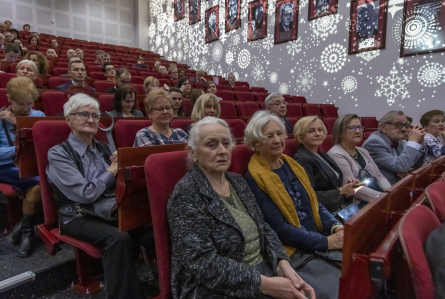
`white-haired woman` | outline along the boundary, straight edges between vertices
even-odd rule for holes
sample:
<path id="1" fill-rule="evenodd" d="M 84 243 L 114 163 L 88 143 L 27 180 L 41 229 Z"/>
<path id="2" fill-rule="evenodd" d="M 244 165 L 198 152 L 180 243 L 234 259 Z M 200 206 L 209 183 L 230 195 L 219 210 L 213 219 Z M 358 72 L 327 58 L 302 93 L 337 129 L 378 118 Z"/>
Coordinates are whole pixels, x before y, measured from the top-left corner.
<path id="1" fill-rule="evenodd" d="M 46 172 L 54 191 L 55 198 L 59 206 L 58 215 L 59 224 L 61 233 L 79 240 L 90 243 L 104 250 L 102 261 L 108 298 L 145 298 L 133 263 L 133 240 L 145 247 L 152 245 L 146 237 L 146 232 L 144 228 L 134 230 L 124 233 L 118 231 L 115 204 L 115 177 L 118 170 L 117 159 L 117 154 L 110 151 L 108 144 L 95 140 L 93 136 L 97 133 L 100 116 L 99 103 L 93 98 L 84 94 L 78 94 L 71 97 L 68 102 L 64 104 L 64 114 L 71 131 L 68 140 L 50 149 L 48 153 L 49 164 Z"/>
<path id="2" fill-rule="evenodd" d="M 277 236 L 265 222 L 257 205 L 254 196 L 241 176 L 227 171 L 231 163 L 231 156 L 234 145 L 230 130 L 225 121 L 214 117 L 206 117 L 198 122 L 191 131 L 188 146 L 189 161 L 192 169 L 177 184 L 170 198 L 168 206 L 168 216 L 172 245 L 172 298 L 267 298 L 263 295 L 275 298 L 305 298 L 306 292 L 314 299 L 313 289 L 302 280 L 291 266 L 284 250 Z M 275 269 L 280 277 L 273 277 Z"/>
<path id="3" fill-rule="evenodd" d="M 47 58 L 48 57 L 52 57 L 55 58 L 59 56 L 57 55 L 56 51 L 53 49 L 48 49 L 46 53 Z"/>
<path id="4" fill-rule="evenodd" d="M 158 73 L 161 74 L 168 74 L 168 72 L 166 68 L 167 67 L 161 66 L 160 66 L 158 70 Z"/>
<path id="5" fill-rule="evenodd" d="M 37 79 L 39 75 L 39 71 L 36 65 L 32 61 L 28 60 L 23 60 L 18 63 L 16 68 L 17 70 L 17 77 L 21 77 L 24 76 L 30 78 L 33 82 Z M 37 89 L 45 89 L 45 87 L 37 85 L 35 85 Z"/>
<path id="6" fill-rule="evenodd" d="M 267 111 L 258 111 L 253 116 L 246 128 L 244 141 L 249 148 L 255 151 L 248 165 L 248 172 L 245 178 L 257 201 L 264 215 L 265 220 L 277 234 L 283 244 L 289 257 L 303 279 L 313 287 L 318 298 L 338 298 L 340 271 L 337 267 L 341 264 L 342 255 L 340 250 L 343 245 L 343 227 L 325 207 L 319 203 L 304 168 L 289 156 L 283 154 L 286 137 L 285 128 L 279 117 Z M 324 256 L 333 263 L 326 262 L 320 255 Z"/>
<path id="7" fill-rule="evenodd" d="M 213 94 L 203 94 L 197 99 L 195 104 L 194 104 L 192 112 L 191 117 L 195 122 L 190 125 L 186 127 L 185 132 L 189 133 L 195 124 L 202 119 L 208 116 L 219 118 L 220 117 L 221 109 L 218 98 Z"/>

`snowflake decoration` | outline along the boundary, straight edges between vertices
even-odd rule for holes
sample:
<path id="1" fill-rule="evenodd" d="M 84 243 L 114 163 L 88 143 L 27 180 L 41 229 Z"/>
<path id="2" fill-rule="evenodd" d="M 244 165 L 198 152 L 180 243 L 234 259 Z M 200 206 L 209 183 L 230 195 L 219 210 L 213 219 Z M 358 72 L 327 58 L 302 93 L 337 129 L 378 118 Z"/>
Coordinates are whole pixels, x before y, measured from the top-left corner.
<path id="1" fill-rule="evenodd" d="M 244 50 L 241 50 L 238 56 L 238 64 L 241 68 L 245 69 L 250 63 L 250 52 L 246 49 L 242 49 Z"/>
<path id="2" fill-rule="evenodd" d="M 238 34 L 234 34 L 236 35 L 233 35 L 231 41 L 232 39 L 232 44 L 236 46 L 240 44 L 240 36 Z"/>
<path id="3" fill-rule="evenodd" d="M 157 17 L 162 11 L 162 7 L 160 3 L 153 2 L 149 2 L 152 4 L 150 8 L 151 16 L 153 18 Z"/>
<path id="4" fill-rule="evenodd" d="M 199 65 L 200 68 L 205 69 L 207 68 L 207 59 L 203 58 L 201 58 L 199 62 L 200 62 Z"/>
<path id="5" fill-rule="evenodd" d="M 162 47 L 158 49 L 157 53 L 162 56 L 164 55 L 164 52 Z"/>
<path id="6" fill-rule="evenodd" d="M 281 83 L 279 87 L 279 93 L 283 94 L 287 94 L 288 92 L 288 85 L 285 83 Z"/>
<path id="7" fill-rule="evenodd" d="M 182 49 L 182 40 L 178 39 L 176 42 L 177 49 Z"/>
<path id="8" fill-rule="evenodd" d="M 316 80 L 313 75 L 309 70 L 303 70 L 298 76 L 298 77 L 296 81 L 298 90 L 302 91 L 303 92 L 309 92 L 312 88 L 314 84 L 315 86 Z"/>
<path id="9" fill-rule="evenodd" d="M 164 47 L 164 52 L 167 53 L 169 48 L 168 44 L 165 44 Z"/>
<path id="10" fill-rule="evenodd" d="M 348 33 L 350 30 L 351 21 L 350 23 L 350 17 L 347 17 L 345 24 L 345 27 Z"/>
<path id="11" fill-rule="evenodd" d="M 259 81 L 264 80 L 264 69 L 262 65 L 260 64 L 256 64 L 253 69 L 251 74 L 253 77 L 255 81 Z"/>
<path id="12" fill-rule="evenodd" d="M 179 49 L 177 56 L 178 61 L 182 61 L 183 56 L 183 52 L 180 50 Z"/>
<path id="13" fill-rule="evenodd" d="M 230 65 L 234 60 L 233 53 L 230 51 L 229 50 L 226 54 L 226 59 L 225 57 L 226 63 Z"/>
<path id="14" fill-rule="evenodd" d="M 402 74 L 402 77 L 398 76 L 398 71 L 394 65 L 390 72 L 390 76 L 387 77 L 379 76 L 376 77 L 378 85 L 379 83 L 381 88 L 375 91 L 375 96 L 382 97 L 387 97 L 387 102 L 390 106 L 395 103 L 396 98 L 399 97 L 402 99 L 409 98 L 410 96 L 409 92 L 406 88 L 406 85 L 410 83 L 412 76 L 410 75 L 406 75 Z"/>
<path id="15" fill-rule="evenodd" d="M 162 43 L 162 39 L 161 35 L 157 35 L 156 38 L 155 42 L 156 46 L 156 47 L 160 47 L 161 43 Z"/>
<path id="16" fill-rule="evenodd" d="M 157 18 L 158 32 L 161 33 L 163 32 L 167 24 L 167 17 L 165 13 L 160 13 Z"/>
<path id="17" fill-rule="evenodd" d="M 242 0 L 241 7 L 241 18 L 246 18 L 248 14 L 248 9 L 249 5 L 247 0 L 243 1 Z"/>
<path id="18" fill-rule="evenodd" d="M 380 52 L 380 48 L 376 50 L 363 52 L 357 54 L 356 56 L 359 57 L 363 58 L 364 60 L 369 61 L 379 56 Z M 375 42 L 374 38 L 370 38 L 359 42 L 359 50 L 375 46 Z"/>
<path id="19" fill-rule="evenodd" d="M 274 43 L 274 39 L 272 35 L 268 35 L 263 41 L 263 48 L 267 50 L 269 50 L 273 47 Z"/>
<path id="20" fill-rule="evenodd" d="M 166 36 L 170 36 L 174 33 L 175 33 L 174 19 L 173 12 L 169 14 L 168 13 L 169 17 L 167 17 L 167 20 L 165 29 L 163 33 Z"/>
<path id="21" fill-rule="evenodd" d="M 268 7 L 267 12 L 269 16 L 271 16 L 275 15 L 276 1 L 277 0 L 269 0 L 267 5 Z"/>
<path id="22" fill-rule="evenodd" d="M 276 83 L 278 79 L 278 74 L 276 72 L 272 72 L 269 76 L 269 79 L 271 83 Z"/>
<path id="23" fill-rule="evenodd" d="M 431 7 L 420 6 L 412 11 L 408 12 L 406 19 L 405 33 L 404 46 L 405 49 L 420 49 L 424 50 L 431 49 L 436 47 L 435 42 L 437 35 L 436 33 L 441 29 L 440 24 L 440 16 L 433 12 L 436 11 Z"/>
<path id="24" fill-rule="evenodd" d="M 325 48 L 326 49 L 322 52 L 321 59 L 321 68 L 322 68 L 329 73 L 333 73 L 338 71 L 345 65 L 346 59 L 346 48 L 339 44 L 334 43 Z"/>
<path id="25" fill-rule="evenodd" d="M 184 53 L 188 53 L 189 51 L 189 43 L 187 42 L 185 42 L 183 46 L 183 49 Z"/>
<path id="26" fill-rule="evenodd" d="M 177 57 L 177 52 L 178 51 L 174 50 L 172 56 L 173 59 L 175 60 Z"/>
<path id="27" fill-rule="evenodd" d="M 175 46 L 176 40 L 174 35 L 171 35 L 169 39 L 169 43 L 171 49 L 172 48 Z"/>
<path id="28" fill-rule="evenodd" d="M 301 0 L 300 3 L 300 9 L 306 6 L 309 2 L 309 0 Z"/>
<path id="29" fill-rule="evenodd" d="M 156 27 L 154 23 L 151 23 L 149 27 L 149 37 L 152 38 L 155 36 L 156 31 Z"/>
<path id="30" fill-rule="evenodd" d="M 244 23 L 244 27 L 242 33 L 243 37 L 243 41 L 247 41 L 248 37 L 248 32 L 249 32 L 248 28 L 248 24 L 246 23 Z"/>
<path id="31" fill-rule="evenodd" d="M 192 31 L 191 31 L 189 36 L 190 44 L 190 50 L 191 54 L 196 56 L 207 53 L 207 47 L 205 43 L 205 38 L 204 33 L 202 30 L 196 29 Z"/>
<path id="32" fill-rule="evenodd" d="M 330 35 L 336 34 L 337 32 L 337 25 L 340 21 L 342 19 L 342 15 L 338 14 L 331 14 L 311 21 L 309 25 L 313 33 L 313 36 L 324 41 Z"/>
<path id="33" fill-rule="evenodd" d="M 298 39 L 293 41 L 289 41 L 287 46 L 286 47 L 288 51 L 288 54 L 290 54 L 293 56 L 301 51 L 302 47 L 302 44 L 301 37 L 298 37 Z"/>
<path id="34" fill-rule="evenodd" d="M 212 51 L 212 56 L 214 61 L 219 61 L 221 58 L 223 54 L 223 48 L 221 44 L 219 43 L 218 43 L 214 45 Z"/>
<path id="35" fill-rule="evenodd" d="M 225 32 L 221 32 L 223 33 L 220 33 L 220 37 L 219 40 L 224 44 L 228 37 L 228 36 Z M 222 28 L 224 27 L 219 27 Z"/>
<path id="36" fill-rule="evenodd" d="M 276 23 L 276 19 L 275 14 L 271 16 L 270 16 L 268 21 L 268 25 L 271 27 L 274 27 Z"/>
<path id="37" fill-rule="evenodd" d="M 357 81 L 354 77 L 350 76 L 346 76 L 342 81 L 341 86 L 345 94 L 352 92 L 356 89 L 357 89 Z"/>
<path id="38" fill-rule="evenodd" d="M 421 67 L 418 72 L 417 76 L 418 80 L 423 86 L 430 87 L 435 87 L 445 82 L 445 70 L 444 66 L 438 63 L 434 62 L 430 63 L 426 61 L 426 64 Z"/>
<path id="39" fill-rule="evenodd" d="M 402 32 L 403 20 L 402 15 L 397 16 L 399 17 L 394 18 L 393 23 L 393 24 L 391 27 L 391 31 L 393 39 L 396 43 L 396 44 L 400 44 L 401 42 L 401 36 Z"/>

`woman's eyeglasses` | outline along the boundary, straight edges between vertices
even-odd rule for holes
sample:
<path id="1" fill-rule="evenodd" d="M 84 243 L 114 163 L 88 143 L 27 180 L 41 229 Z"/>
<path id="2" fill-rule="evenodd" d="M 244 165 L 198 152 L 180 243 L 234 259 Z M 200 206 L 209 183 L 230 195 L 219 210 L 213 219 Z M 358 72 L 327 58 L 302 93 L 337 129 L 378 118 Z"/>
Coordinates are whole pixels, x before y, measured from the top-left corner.
<path id="1" fill-rule="evenodd" d="M 351 125 L 353 126 L 348 126 L 347 129 L 351 132 L 356 132 L 357 128 L 360 132 L 363 132 L 365 128 L 363 125 L 355 126 L 357 125 Z"/>
<path id="2" fill-rule="evenodd" d="M 94 121 L 99 121 L 101 117 L 101 115 L 95 114 L 90 114 L 87 112 L 75 112 L 77 113 L 72 113 L 69 115 L 78 115 L 81 120 L 86 121 L 91 117 L 93 120 Z"/>
<path id="3" fill-rule="evenodd" d="M 171 111 L 172 109 L 172 107 L 170 106 L 166 106 L 168 107 L 160 107 L 150 109 L 161 113 L 165 110 L 167 111 Z"/>

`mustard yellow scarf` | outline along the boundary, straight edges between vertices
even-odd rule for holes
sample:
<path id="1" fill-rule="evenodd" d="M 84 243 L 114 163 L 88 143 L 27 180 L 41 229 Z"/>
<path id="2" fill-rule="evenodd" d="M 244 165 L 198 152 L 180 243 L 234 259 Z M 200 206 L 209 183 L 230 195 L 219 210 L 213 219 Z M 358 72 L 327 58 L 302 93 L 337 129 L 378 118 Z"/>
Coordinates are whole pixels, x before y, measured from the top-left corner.
<path id="1" fill-rule="evenodd" d="M 297 227 L 301 227 L 294 204 L 279 176 L 271 170 L 269 165 L 265 159 L 254 153 L 248 165 L 248 170 L 260 188 L 269 195 L 274 202 L 279 208 L 281 212 L 289 223 Z M 311 185 L 308 177 L 303 167 L 290 157 L 283 154 L 279 157 L 285 161 L 286 161 L 292 171 L 297 177 L 304 187 L 310 198 L 311 206 L 313 214 L 317 227 L 320 232 L 322 231 L 322 225 L 319 213 L 318 201 L 315 193 Z M 287 255 L 290 256 L 295 252 L 296 248 L 285 246 Z"/>

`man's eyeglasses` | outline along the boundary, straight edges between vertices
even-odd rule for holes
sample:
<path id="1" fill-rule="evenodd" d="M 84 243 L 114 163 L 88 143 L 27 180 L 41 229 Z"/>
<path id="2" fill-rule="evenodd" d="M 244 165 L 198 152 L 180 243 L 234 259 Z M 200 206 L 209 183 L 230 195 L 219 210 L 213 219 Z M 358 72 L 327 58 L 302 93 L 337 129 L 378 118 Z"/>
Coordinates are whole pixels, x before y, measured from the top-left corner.
<path id="1" fill-rule="evenodd" d="M 90 116 L 92 117 L 93 121 L 99 121 L 101 117 L 101 115 L 94 114 L 90 114 L 87 112 L 75 112 L 77 113 L 72 113 L 69 115 L 78 115 L 81 120 L 86 121 L 90 118 Z"/>
<path id="2" fill-rule="evenodd" d="M 384 123 L 386 124 L 395 126 L 396 129 L 401 129 L 403 126 L 405 129 L 409 129 L 411 126 L 411 124 L 409 123 L 401 124 L 403 123 Z"/>
<path id="3" fill-rule="evenodd" d="M 289 102 L 285 101 L 280 102 L 282 101 L 278 101 L 270 104 L 271 105 L 278 106 L 283 105 L 287 105 L 288 103 Z"/>
<path id="4" fill-rule="evenodd" d="M 365 127 L 362 125 L 357 126 L 355 125 L 351 125 L 353 126 L 348 126 L 347 129 L 351 132 L 356 132 L 357 129 L 362 132 L 364 131 Z"/>
<path id="5" fill-rule="evenodd" d="M 172 107 L 170 106 L 166 106 L 168 107 L 160 107 L 150 109 L 161 113 L 165 110 L 168 111 L 172 110 Z"/>

